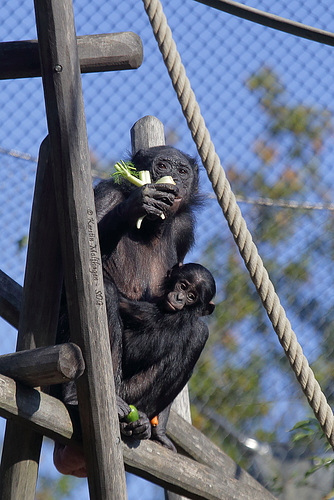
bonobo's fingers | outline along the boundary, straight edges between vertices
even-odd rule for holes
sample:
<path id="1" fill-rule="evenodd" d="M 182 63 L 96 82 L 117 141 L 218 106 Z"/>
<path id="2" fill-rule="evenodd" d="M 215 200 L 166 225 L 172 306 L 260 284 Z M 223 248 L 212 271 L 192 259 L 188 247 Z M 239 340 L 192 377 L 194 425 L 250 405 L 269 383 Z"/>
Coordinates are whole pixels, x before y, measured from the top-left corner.
<path id="1" fill-rule="evenodd" d="M 120 422 L 120 429 L 122 434 L 128 437 L 132 437 L 135 439 L 149 439 L 151 436 L 151 424 L 147 416 L 142 412 L 138 411 L 139 415 L 139 419 L 134 422 L 126 423 L 128 422 Z"/>
<path id="2" fill-rule="evenodd" d="M 129 414 L 131 410 L 129 406 L 123 399 L 116 395 L 116 401 L 118 413 L 119 420 L 124 418 Z"/>
<path id="3" fill-rule="evenodd" d="M 173 205 L 180 191 L 176 185 L 168 184 L 147 184 L 134 190 L 133 190 L 129 197 L 121 204 L 120 214 L 127 222 L 136 223 L 137 219 L 143 216 L 148 215 L 155 217 L 159 217 L 163 214 L 166 214 Z"/>
<path id="4" fill-rule="evenodd" d="M 176 448 L 170 439 L 163 433 L 153 433 L 152 431 L 151 439 L 156 442 L 169 449 L 174 452 L 177 452 Z"/>

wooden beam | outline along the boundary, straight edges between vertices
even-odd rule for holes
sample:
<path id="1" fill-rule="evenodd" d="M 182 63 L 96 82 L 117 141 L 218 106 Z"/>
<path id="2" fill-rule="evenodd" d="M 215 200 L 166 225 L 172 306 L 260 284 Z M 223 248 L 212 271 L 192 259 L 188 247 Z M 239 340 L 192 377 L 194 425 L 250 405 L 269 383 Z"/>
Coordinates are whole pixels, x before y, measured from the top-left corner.
<path id="1" fill-rule="evenodd" d="M 83 101 L 81 79 L 75 30 L 72 0 L 34 0 L 46 110 L 50 139 L 60 235 L 71 339 L 81 348 L 86 364 L 86 371 L 76 382 L 90 496 L 96 500 L 126 499 L 126 486 L 116 402 L 109 336 L 106 314 L 101 258 L 98 237 L 88 144 Z"/>
<path id="2" fill-rule="evenodd" d="M 60 252 L 56 220 L 57 220 L 53 182 L 50 170 L 48 141 L 44 140 L 40 149 L 30 227 L 26 269 L 24 283 L 24 289 L 17 344 L 17 351 L 24 350 L 54 343 L 58 319 L 62 276 L 60 258 Z M 19 426 L 12 422 L 8 422 L 6 428 L 0 472 L 0 498 L 11 500 L 22 498 L 26 500 L 33 500 L 35 496 L 39 457 L 42 440 L 40 435 L 30 430 L 24 433 Z"/>
<path id="3" fill-rule="evenodd" d="M 44 347 L 7 354 L 0 356 L 0 373 L 32 387 L 45 386 L 64 383 L 79 378 L 84 372 L 85 365 L 80 348 L 76 345 L 72 343 L 68 343 L 48 347 Z"/>
<path id="4" fill-rule="evenodd" d="M 247 490 L 250 486 L 255 493 L 254 498 L 257 500 L 266 500 L 273 497 L 266 489 L 251 476 L 239 466 L 226 454 L 203 434 L 174 411 L 171 411 L 167 426 L 167 434 L 182 450 L 185 454 L 200 463 L 208 466 L 219 472 L 224 471 L 224 475 L 229 478 L 238 478 L 238 488 Z"/>
<path id="5" fill-rule="evenodd" d="M 135 154 L 138 150 L 161 145 L 165 145 L 164 127 L 160 120 L 153 116 L 149 115 L 142 118 L 135 123 L 132 127 L 130 132 L 131 136 L 132 154 Z"/>
<path id="6" fill-rule="evenodd" d="M 22 287 L 6 274 L 0 270 L 0 316 L 2 317 L 10 324 L 15 328 L 18 329 L 19 323 L 19 318 L 22 302 Z"/>
<path id="7" fill-rule="evenodd" d="M 112 71 L 138 68 L 142 64 L 143 56 L 143 49 L 141 40 L 139 36 L 131 32 L 124 32 L 122 33 L 89 35 L 85 36 L 78 36 L 77 41 L 81 72 L 86 73 Z M 38 40 L 7 42 L 0 43 L 0 80 L 5 79 L 36 77 L 41 77 L 41 70 Z"/>
<path id="8" fill-rule="evenodd" d="M 165 140 L 164 127 L 162 123 L 158 118 L 149 115 L 142 118 L 133 125 L 131 132 L 132 154 L 134 154 L 140 149 L 144 149 L 157 146 L 165 145 Z M 173 403 L 174 410 L 179 412 L 185 419 L 186 415 L 191 423 L 190 410 L 190 405 L 187 385 Z M 165 491 L 165 500 L 186 500 L 184 497 L 169 491 Z"/>
<path id="9" fill-rule="evenodd" d="M 245 472 L 237 466 L 230 467 L 231 460 L 210 442 L 208 452 L 209 464 L 198 463 L 193 460 L 172 452 L 158 444 L 148 440 L 139 442 L 123 443 L 123 452 L 126 469 L 159 485 L 194 499 L 222 500 L 226 499 L 247 500 L 251 498 L 258 500 L 273 500 L 273 496 Z M 0 416 L 16 420 L 26 427 L 42 433 L 50 438 L 66 444 L 70 442 L 78 443 L 73 433 L 73 425 L 69 414 L 64 404 L 52 397 L 18 383 L 0 374 Z M 177 423 L 179 435 L 187 435 L 190 426 L 179 416 Z M 207 445 L 204 437 L 195 445 L 199 448 L 198 453 L 204 456 L 206 452 L 200 448 Z M 194 430 L 200 435 L 199 431 Z"/>

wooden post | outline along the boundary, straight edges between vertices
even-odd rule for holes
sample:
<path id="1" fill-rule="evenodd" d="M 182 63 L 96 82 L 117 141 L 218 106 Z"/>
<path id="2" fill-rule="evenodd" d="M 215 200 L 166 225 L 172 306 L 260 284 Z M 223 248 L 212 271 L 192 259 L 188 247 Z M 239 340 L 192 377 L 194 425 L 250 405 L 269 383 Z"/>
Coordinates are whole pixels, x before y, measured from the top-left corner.
<path id="1" fill-rule="evenodd" d="M 132 153 L 135 154 L 138 150 L 156 146 L 165 145 L 164 127 L 160 120 L 153 116 L 145 116 L 136 122 L 131 129 L 131 133 Z M 188 392 L 188 387 L 186 386 L 176 399 L 173 404 L 172 408 L 185 419 L 191 423 L 189 395 Z M 186 500 L 186 498 L 165 490 L 165 500 Z"/>
<path id="2" fill-rule="evenodd" d="M 50 171 L 48 144 L 46 140 L 42 143 L 40 150 L 30 228 L 27 260 L 24 284 L 23 302 L 20 317 L 17 350 L 20 351 L 54 343 L 59 310 L 59 306 L 62 278 L 53 181 Z M 23 498 L 27 500 L 33 500 L 35 495 L 38 467 L 42 436 L 29 429 L 24 429 L 18 424 L 8 421 L 6 428 L 0 472 L 0 499 L 13 500 Z"/>
<path id="3" fill-rule="evenodd" d="M 115 393 L 108 328 L 107 324 L 101 264 L 90 164 L 90 159 L 86 129 L 79 62 L 74 22 L 72 0 L 35 0 L 35 11 L 48 125 L 50 138 L 62 254 L 71 336 L 72 340 L 81 348 L 86 364 L 85 373 L 76 381 L 90 495 L 93 500 L 126 499 L 126 485 Z"/>

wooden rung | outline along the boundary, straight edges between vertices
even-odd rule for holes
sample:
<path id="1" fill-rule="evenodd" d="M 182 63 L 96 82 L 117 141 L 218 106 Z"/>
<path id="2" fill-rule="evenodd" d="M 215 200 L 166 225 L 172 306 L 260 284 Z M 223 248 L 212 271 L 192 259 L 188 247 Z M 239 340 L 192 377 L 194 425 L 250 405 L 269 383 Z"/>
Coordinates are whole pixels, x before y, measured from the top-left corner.
<path id="1" fill-rule="evenodd" d="M 0 373 L 33 387 L 44 386 L 67 382 L 76 379 L 81 376 L 84 371 L 85 366 L 81 350 L 76 344 L 69 343 L 54 346 L 37 348 L 0 356 Z"/>
<path id="2" fill-rule="evenodd" d="M 143 49 L 140 37 L 134 33 L 130 32 L 122 32 L 124 33 L 105 34 L 78 36 L 77 41 L 81 72 L 85 73 L 134 69 L 138 68 L 141 64 L 143 60 Z M 41 76 L 41 69 L 39 53 L 39 45 L 37 40 L 6 42 L 0 43 L 0 79 L 8 79 L 34 77 Z"/>

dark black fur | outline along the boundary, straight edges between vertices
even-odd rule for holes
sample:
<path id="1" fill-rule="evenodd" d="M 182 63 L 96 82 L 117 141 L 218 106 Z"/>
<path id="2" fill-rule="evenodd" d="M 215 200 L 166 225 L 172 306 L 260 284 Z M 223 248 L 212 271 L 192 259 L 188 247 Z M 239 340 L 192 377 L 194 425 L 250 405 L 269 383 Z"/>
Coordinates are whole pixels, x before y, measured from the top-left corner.
<path id="1" fill-rule="evenodd" d="M 123 342 L 122 380 L 118 394 L 129 403 L 133 404 L 151 419 L 156 415 L 169 406 L 188 381 L 208 338 L 208 327 L 198 318 L 213 312 L 214 308 L 212 301 L 216 291 L 214 279 L 209 271 L 198 264 L 187 264 L 181 267 L 175 266 L 165 280 L 161 296 L 156 303 L 133 301 L 120 297 L 120 313 L 124 328 Z M 170 306 L 171 301 L 174 307 Z M 191 299 L 187 300 L 188 295 Z"/>
<path id="2" fill-rule="evenodd" d="M 113 178 L 102 182 L 95 188 L 95 200 L 103 267 L 107 311 L 116 389 L 117 394 L 121 393 L 122 373 L 122 331 L 118 307 L 118 292 L 128 299 L 152 302 L 161 294 L 161 287 L 168 270 L 177 264 L 181 264 L 194 241 L 194 217 L 193 210 L 200 202 L 198 191 L 198 167 L 195 160 L 172 147 L 162 146 L 139 151 L 131 159 L 137 170 L 149 170 L 153 183 L 139 188 L 124 180 L 118 185 Z M 142 414 L 139 422 L 130 424 L 122 431 L 127 435 L 132 434 L 139 438 L 148 438 L 151 432 L 149 419 Z M 62 400 L 75 404 L 76 398 L 74 384 L 64 387 Z M 163 184 L 155 185 L 154 182 L 166 175 L 171 175 L 177 185 Z M 119 417 L 122 421 L 130 408 L 119 399 L 118 404 Z M 181 355 L 177 354 L 177 369 L 182 372 L 182 360 L 188 363 L 186 349 Z M 64 327 L 60 328 L 59 342 L 63 342 L 69 339 Z M 141 229 L 136 229 L 136 220 L 145 214 Z M 179 377 L 187 378 L 190 370 L 186 367 Z M 148 358 L 156 356 L 150 349 L 146 349 L 145 354 Z M 164 369 L 159 369 L 159 377 L 166 376 Z M 153 384 L 151 380 L 144 382 L 148 386 Z M 170 359 L 168 367 L 173 365 L 173 359 Z M 146 397 L 151 398 L 149 389 Z M 164 337 L 164 329 L 159 335 Z M 165 218 L 161 219 L 160 214 L 164 214 Z M 157 405 L 152 402 L 151 408 Z"/>

